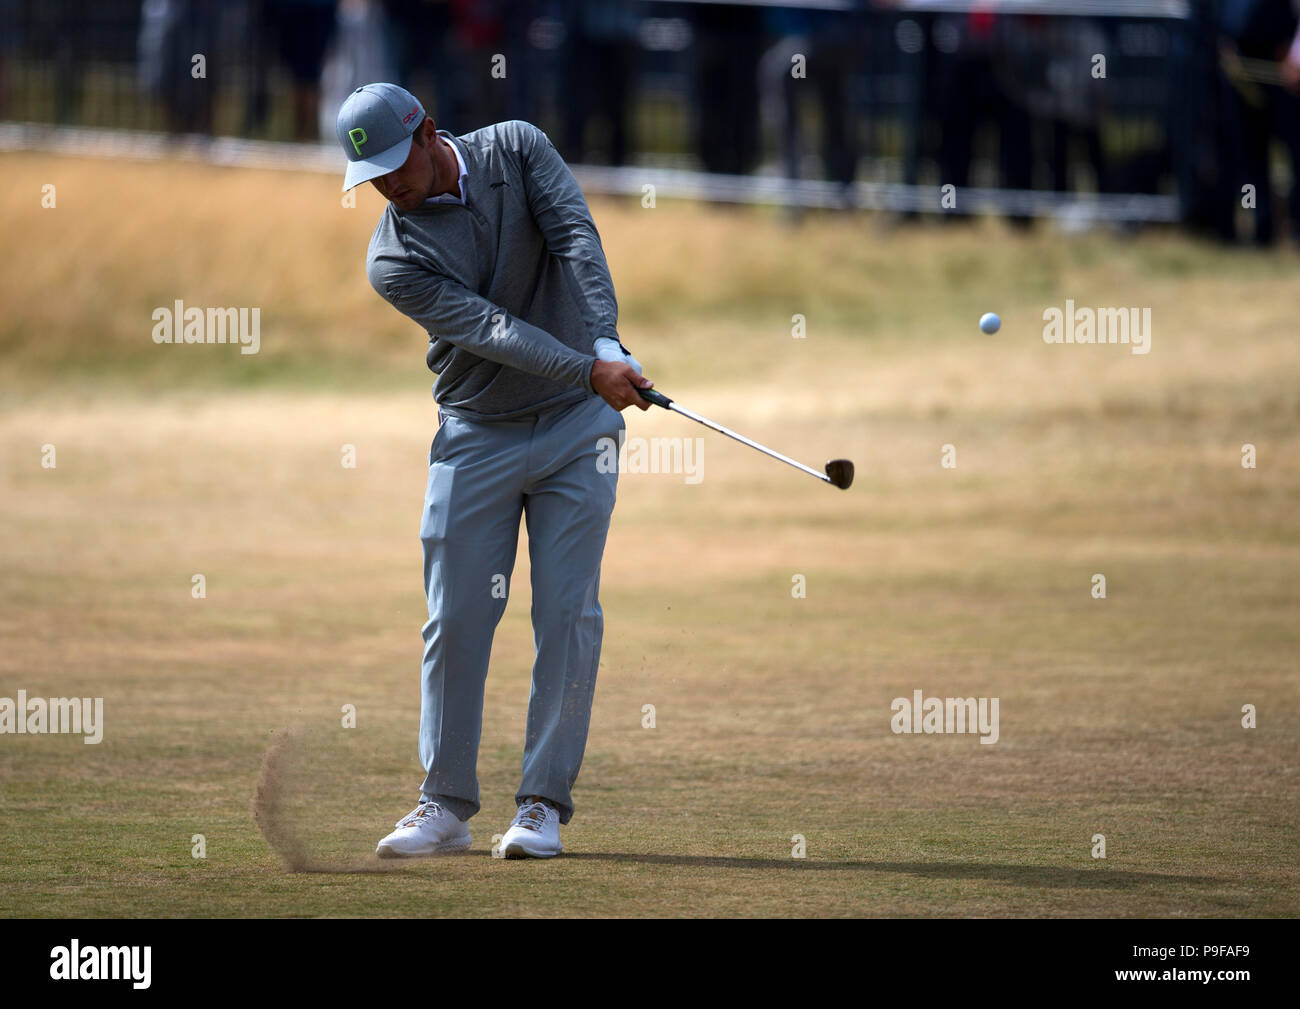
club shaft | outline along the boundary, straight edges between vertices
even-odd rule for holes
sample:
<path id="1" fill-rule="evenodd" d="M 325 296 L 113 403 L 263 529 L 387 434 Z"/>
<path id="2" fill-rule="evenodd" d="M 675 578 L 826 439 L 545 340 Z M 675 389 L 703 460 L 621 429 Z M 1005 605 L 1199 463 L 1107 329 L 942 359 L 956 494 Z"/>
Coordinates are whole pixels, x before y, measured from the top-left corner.
<path id="1" fill-rule="evenodd" d="M 668 408 L 717 432 L 729 437 L 813 476 L 825 482 L 831 482 L 829 477 L 823 472 L 816 470 L 737 433 L 713 421 L 679 405 L 676 401 L 670 401 Z"/>

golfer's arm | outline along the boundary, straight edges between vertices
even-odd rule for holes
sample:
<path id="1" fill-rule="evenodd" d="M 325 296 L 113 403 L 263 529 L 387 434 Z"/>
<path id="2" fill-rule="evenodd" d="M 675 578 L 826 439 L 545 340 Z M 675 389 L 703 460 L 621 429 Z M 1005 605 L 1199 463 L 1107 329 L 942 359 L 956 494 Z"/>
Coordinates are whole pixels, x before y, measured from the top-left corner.
<path id="1" fill-rule="evenodd" d="M 523 174 L 528 205 L 550 252 L 563 260 L 568 281 L 592 340 L 604 337 L 617 340 L 618 311 L 614 288 L 599 236 L 584 196 L 573 175 L 544 132 L 521 122 L 525 133 L 521 149 L 524 155 Z"/>
<path id="2" fill-rule="evenodd" d="M 445 276 L 408 267 L 386 267 L 373 264 L 369 272 L 372 285 L 381 296 L 435 337 L 484 359 L 591 391 L 590 372 L 596 358 L 569 348 L 547 332 L 511 314 Z"/>

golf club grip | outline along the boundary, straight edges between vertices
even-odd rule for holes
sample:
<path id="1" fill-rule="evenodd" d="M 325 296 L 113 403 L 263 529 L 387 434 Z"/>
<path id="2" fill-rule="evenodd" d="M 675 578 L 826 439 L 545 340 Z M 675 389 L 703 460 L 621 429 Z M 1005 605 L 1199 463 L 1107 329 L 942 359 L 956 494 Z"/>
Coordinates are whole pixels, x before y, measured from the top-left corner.
<path id="1" fill-rule="evenodd" d="M 642 398 L 654 404 L 667 409 L 672 400 L 668 397 L 653 389 L 639 388 L 637 391 Z"/>

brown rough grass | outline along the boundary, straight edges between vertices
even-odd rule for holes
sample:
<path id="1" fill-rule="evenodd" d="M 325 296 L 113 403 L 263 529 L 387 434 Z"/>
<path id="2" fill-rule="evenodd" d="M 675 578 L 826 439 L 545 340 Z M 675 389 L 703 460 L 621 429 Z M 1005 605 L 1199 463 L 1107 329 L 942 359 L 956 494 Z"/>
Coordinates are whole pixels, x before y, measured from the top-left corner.
<path id="1" fill-rule="evenodd" d="M 1006 234 L 997 225 L 885 232 L 867 218 L 818 218 L 793 231 L 762 215 L 600 201 L 596 209 L 624 306 L 624 336 L 662 388 L 696 409 L 812 464 L 840 454 L 857 460 L 858 483 L 842 495 L 660 410 L 627 418 L 631 435 L 704 437 L 704 480 L 624 475 L 602 577 L 607 630 L 589 745 L 563 859 L 510 863 L 487 856 L 512 813 L 531 663 L 527 555 L 522 546 L 488 681 L 480 771 L 484 803 L 471 856 L 377 868 L 373 844 L 414 801 L 421 592 L 417 529 L 433 415 L 419 332 L 376 300 L 359 268 L 376 205 L 338 209 L 335 180 L 206 168 L 7 156 L 0 205 L 26 242 L 0 256 L 0 696 L 104 696 L 104 743 L 54 736 L 0 737 L 0 913 L 11 915 L 756 915 L 1292 916 L 1300 894 L 1296 679 L 1300 602 L 1300 391 L 1292 314 L 1295 260 L 1216 250 L 1173 238 Z M 220 348 L 153 348 L 140 320 L 171 298 L 264 306 L 264 355 L 243 361 Z M 1070 297 L 1082 304 L 1152 306 L 1153 353 L 1043 345 L 1041 311 Z M 1001 741 L 891 733 L 890 700 L 911 694 L 1000 697 Z M 981 335 L 974 320 L 991 308 L 1005 319 L 998 336 Z M 59 209 L 39 211 L 39 182 L 59 182 Z M 794 312 L 808 315 L 808 339 L 790 339 Z M 1107 574 L 1108 598 L 1090 598 L 1093 573 Z M 1241 469 L 1244 442 L 1257 445 L 1259 468 Z M 939 467 L 941 445 L 957 446 L 957 469 Z M 57 446 L 57 469 L 41 468 L 42 445 Z M 356 705 L 357 728 L 340 727 L 342 705 Z M 1107 836 L 1107 859 L 1089 856 L 1096 833 Z M 356 446 L 357 469 L 340 466 L 342 445 Z M 193 574 L 206 575 L 207 598 L 191 598 Z M 208 858 L 190 858 L 191 837 L 202 833 Z M 1258 708 L 1257 729 L 1239 724 L 1246 703 Z M 807 859 L 791 859 L 794 834 L 807 839 Z M 656 705 L 656 728 L 641 728 L 643 705 Z"/>

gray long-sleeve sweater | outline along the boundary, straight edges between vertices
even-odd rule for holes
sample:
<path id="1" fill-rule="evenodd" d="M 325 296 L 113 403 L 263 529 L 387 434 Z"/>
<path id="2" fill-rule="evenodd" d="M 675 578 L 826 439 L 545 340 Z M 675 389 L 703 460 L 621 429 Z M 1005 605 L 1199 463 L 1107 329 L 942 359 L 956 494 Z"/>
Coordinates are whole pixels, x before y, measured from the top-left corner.
<path id="1" fill-rule="evenodd" d="M 458 146 L 467 170 L 465 203 L 431 203 L 409 213 L 388 205 L 372 237 L 367 256 L 367 273 L 374 290 L 429 332 L 428 367 L 438 375 L 433 394 L 444 413 L 476 420 L 501 420 L 589 396 L 594 341 L 602 336 L 616 339 L 617 303 L 600 240 L 583 195 L 572 174 L 544 133 L 527 122 L 511 121 L 487 127 L 457 138 L 442 130 L 438 134 Z"/>

